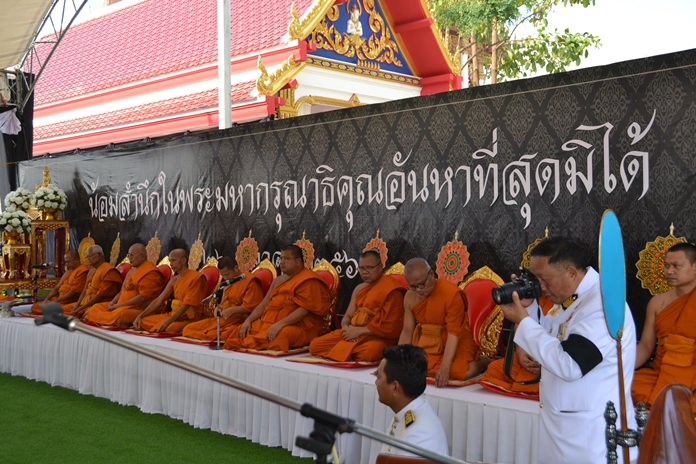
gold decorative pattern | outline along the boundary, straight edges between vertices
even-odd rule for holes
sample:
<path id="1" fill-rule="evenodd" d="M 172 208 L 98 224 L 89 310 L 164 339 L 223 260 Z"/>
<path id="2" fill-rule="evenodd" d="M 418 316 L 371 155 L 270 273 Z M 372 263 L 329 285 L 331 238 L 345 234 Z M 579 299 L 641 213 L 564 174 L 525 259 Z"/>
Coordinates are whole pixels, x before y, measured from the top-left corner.
<path id="1" fill-rule="evenodd" d="M 257 270 L 264 269 L 270 271 L 274 280 L 277 276 L 277 270 L 270 260 L 268 259 L 264 259 L 256 265 L 252 271 L 252 273 L 256 272 Z"/>
<path id="2" fill-rule="evenodd" d="M 304 96 L 295 101 L 294 94 L 295 89 L 282 89 L 280 96 L 285 99 L 286 103 L 280 106 L 278 111 L 280 119 L 298 116 L 300 107 L 305 104 L 311 105 L 320 104 L 330 105 L 340 107 L 350 107 L 363 106 L 364 104 L 359 101 L 359 97 L 353 93 L 348 100 L 344 100 L 326 97 L 316 96 Z"/>
<path id="3" fill-rule="evenodd" d="M 525 252 L 523 253 L 522 258 L 520 265 L 520 269 L 529 269 L 531 250 L 535 247 L 541 242 L 549 236 L 549 231 L 548 226 L 545 229 L 544 237 L 539 237 L 529 244 Z"/>
<path id="4" fill-rule="evenodd" d="M 304 267 L 308 269 L 312 269 L 313 264 L 315 256 L 314 247 L 311 241 L 307 240 L 305 236 L 305 232 L 303 231 L 301 239 L 297 240 L 294 244 L 301 248 L 303 255 Z"/>
<path id="5" fill-rule="evenodd" d="M 385 266 L 388 258 L 388 250 L 386 242 L 380 238 L 380 231 L 381 230 L 377 229 L 375 237 L 368 242 L 362 251 L 365 252 L 373 249 L 377 249 L 380 254 L 381 262 L 382 266 Z"/>
<path id="6" fill-rule="evenodd" d="M 80 259 L 81 264 L 88 264 L 86 256 L 87 250 L 89 247 L 95 245 L 95 240 L 91 237 L 91 233 L 87 233 L 89 235 L 81 240 L 78 246 L 78 251 Z M 115 261 L 114 259 L 112 263 L 110 259 L 110 264 L 114 265 Z M 116 239 L 119 240 L 118 234 Z M 113 252 L 113 245 L 112 250 Z"/>
<path id="7" fill-rule="evenodd" d="M 403 263 L 399 262 L 397 262 L 384 271 L 384 274 L 389 275 L 404 275 L 405 267 Z"/>
<path id="8" fill-rule="evenodd" d="M 329 310 L 324 317 L 324 330 L 326 331 L 330 330 L 335 313 L 338 293 L 340 282 L 340 277 L 334 266 L 324 259 L 322 259 L 312 270 L 316 272 L 324 271 L 329 273 L 333 280 L 333 285 L 330 291 L 330 305 Z"/>
<path id="9" fill-rule="evenodd" d="M 306 38 L 327 13 L 333 10 L 337 11 L 337 7 L 333 6 L 335 0 L 315 0 L 314 4 L 310 10 L 305 14 L 303 19 L 300 18 L 293 1 L 290 12 L 292 19 L 288 27 L 288 34 L 291 40 L 300 40 Z"/>
<path id="10" fill-rule="evenodd" d="M 154 236 L 150 240 L 146 246 L 147 258 L 149 262 L 155 263 L 159 260 L 161 249 L 161 243 L 157 235 L 157 230 Z"/>
<path id="11" fill-rule="evenodd" d="M 235 254 L 235 258 L 239 270 L 244 274 L 254 267 L 258 259 L 259 251 L 258 243 L 252 236 L 252 230 L 250 230 L 248 236 L 241 240 L 237 247 Z"/>
<path id="12" fill-rule="evenodd" d="M 191 247 L 189 255 L 188 266 L 189 269 L 197 270 L 201 263 L 203 257 L 204 247 L 201 238 L 200 231 L 197 238 L 194 242 Z"/>
<path id="13" fill-rule="evenodd" d="M 110 252 L 110 257 L 109 261 L 112 266 L 116 266 L 117 261 L 118 263 L 118 258 L 120 254 L 120 231 L 119 233 L 118 231 L 117 236 L 112 245 Z"/>
<path id="14" fill-rule="evenodd" d="M 261 74 L 257 79 L 256 86 L 260 95 L 264 95 L 271 96 L 276 94 L 302 69 L 306 66 L 306 62 L 295 62 L 294 57 L 291 55 L 273 74 L 269 74 L 262 62 L 260 55 L 257 62 L 257 67 Z"/>
<path id="15" fill-rule="evenodd" d="M 475 279 L 484 279 L 493 281 L 497 285 L 501 285 L 505 283 L 503 279 L 500 276 L 487 266 L 484 266 L 469 274 L 466 278 L 459 286 L 462 289 L 471 281 Z"/>
<path id="16" fill-rule="evenodd" d="M 638 270 L 637 277 L 641 282 L 642 287 L 649 290 L 652 295 L 663 293 L 672 287 L 666 281 L 664 275 L 664 257 L 668 250 L 675 244 L 688 242 L 686 237 L 676 237 L 674 234 L 674 225 L 671 223 L 669 233 L 666 237 L 658 236 L 653 242 L 647 242 L 645 248 L 639 252 L 639 259 L 635 266 Z"/>
<path id="17" fill-rule="evenodd" d="M 420 78 L 412 77 L 380 70 L 376 70 L 359 67 L 353 64 L 314 57 L 308 57 L 307 64 L 310 65 L 348 73 L 362 75 L 391 82 L 396 82 L 416 86 L 420 86 Z"/>
<path id="18" fill-rule="evenodd" d="M 338 18 L 333 9 L 327 17 L 318 23 L 311 33 L 311 41 L 316 43 L 318 49 L 326 49 L 347 57 L 357 57 L 359 63 L 375 70 L 376 63 L 385 63 L 400 67 L 404 66 L 398 57 L 398 46 L 384 20 L 376 10 L 374 0 L 362 0 L 363 8 L 368 17 L 369 29 L 371 33 L 368 38 L 363 38 L 356 34 L 341 33 L 327 21 L 335 22 Z M 346 10 L 348 5 L 353 2 L 346 2 Z"/>
<path id="19" fill-rule="evenodd" d="M 165 257 L 161 259 L 159 263 L 157 264 L 158 266 L 163 265 L 171 266 L 170 265 L 170 261 L 168 256 L 165 256 Z"/>

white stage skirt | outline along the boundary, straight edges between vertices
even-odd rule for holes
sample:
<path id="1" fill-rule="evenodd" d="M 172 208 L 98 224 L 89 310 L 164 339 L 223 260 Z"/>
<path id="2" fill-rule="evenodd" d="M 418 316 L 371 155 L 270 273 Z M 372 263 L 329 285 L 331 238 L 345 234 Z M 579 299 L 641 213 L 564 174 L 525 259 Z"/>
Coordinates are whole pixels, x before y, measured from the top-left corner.
<path id="1" fill-rule="evenodd" d="M 293 455 L 307 457 L 312 455 L 294 445 L 296 436 L 308 436 L 312 429 L 312 421 L 292 411 L 82 333 L 71 333 L 51 325 L 35 326 L 33 319 L 17 317 L 0 319 L 0 371 L 75 390 L 83 394 L 106 398 L 119 404 L 137 406 L 142 412 L 163 414 L 195 426 L 243 438 L 271 447 L 281 446 L 291 451 Z M 368 427 L 386 431 L 391 423 L 392 412 L 379 402 L 374 384 L 373 368 L 344 369 L 290 362 L 285 358 L 276 358 L 225 351 L 212 351 L 205 347 L 174 342 L 170 340 L 140 337 L 119 332 L 110 332 L 113 336 L 144 345 L 240 381 L 248 383 L 301 403 L 307 402 L 338 415 L 348 417 Z M 539 409 L 538 402 L 494 394 L 477 385 L 465 387 L 439 389 L 428 385 L 425 395 L 441 419 L 448 436 L 451 456 L 473 463 L 535 463 Z M 337 444 L 342 463 L 373 463 L 381 447 L 380 443 L 355 434 L 338 435 Z"/>

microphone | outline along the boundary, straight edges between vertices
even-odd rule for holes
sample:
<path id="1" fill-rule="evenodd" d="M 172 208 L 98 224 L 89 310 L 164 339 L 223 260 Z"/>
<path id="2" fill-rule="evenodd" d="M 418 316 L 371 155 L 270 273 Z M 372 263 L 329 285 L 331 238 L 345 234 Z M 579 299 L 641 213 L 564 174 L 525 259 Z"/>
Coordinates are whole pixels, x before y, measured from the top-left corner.
<path id="1" fill-rule="evenodd" d="M 75 331 L 76 322 L 74 318 L 65 316 L 63 313 L 61 305 L 54 302 L 50 302 L 41 305 L 43 316 L 34 320 L 35 324 L 39 326 L 47 323 L 51 323 L 69 331 Z"/>
<path id="2" fill-rule="evenodd" d="M 246 274 L 242 274 L 240 275 L 235 277 L 221 282 L 220 285 L 219 289 L 222 289 L 238 281 L 246 279 Z"/>
<path id="3" fill-rule="evenodd" d="M 209 300 L 215 297 L 218 301 L 222 296 L 223 291 L 226 287 L 235 283 L 242 280 L 246 279 L 246 274 L 242 274 L 233 278 L 222 281 L 219 286 L 218 290 L 202 300 L 204 302 Z"/>

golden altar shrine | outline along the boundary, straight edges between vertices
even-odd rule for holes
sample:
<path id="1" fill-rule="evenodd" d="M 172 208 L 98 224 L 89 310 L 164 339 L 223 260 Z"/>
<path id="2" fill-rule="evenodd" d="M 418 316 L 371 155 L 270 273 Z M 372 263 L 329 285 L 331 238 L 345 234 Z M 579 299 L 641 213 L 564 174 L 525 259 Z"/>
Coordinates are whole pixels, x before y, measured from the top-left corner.
<path id="1" fill-rule="evenodd" d="M 57 220 L 55 211 L 40 211 L 33 208 L 26 212 L 32 219 L 30 232 L 17 234 L 11 238 L 7 233 L 3 233 L 2 258 L 0 262 L 0 292 L 13 295 L 30 293 L 34 295 L 37 290 L 53 288 L 58 282 L 64 271 L 64 254 L 69 249 L 70 237 L 70 228 L 68 220 Z M 44 170 L 43 184 L 37 185 L 37 188 L 50 185 L 50 176 L 47 166 Z"/>

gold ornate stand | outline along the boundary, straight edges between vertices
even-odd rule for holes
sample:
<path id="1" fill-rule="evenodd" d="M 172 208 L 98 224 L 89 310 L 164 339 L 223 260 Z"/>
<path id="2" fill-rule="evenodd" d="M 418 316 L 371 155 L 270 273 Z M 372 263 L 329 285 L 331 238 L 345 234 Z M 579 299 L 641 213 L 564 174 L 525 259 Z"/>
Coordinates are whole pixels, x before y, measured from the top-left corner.
<path id="1" fill-rule="evenodd" d="M 46 263 L 47 259 L 46 253 L 49 242 L 51 240 L 55 254 L 55 261 L 53 265 L 57 278 L 62 275 L 64 267 L 64 254 L 69 248 L 70 235 L 69 228 L 69 222 L 62 220 L 33 220 L 30 238 L 30 243 L 32 251 L 31 256 L 31 265 L 34 266 Z"/>
<path id="2" fill-rule="evenodd" d="M 31 247 L 27 245 L 5 244 L 2 248 L 2 262 L 3 266 L 2 279 L 23 279 L 28 278 L 30 274 L 29 269 L 31 254 Z"/>

